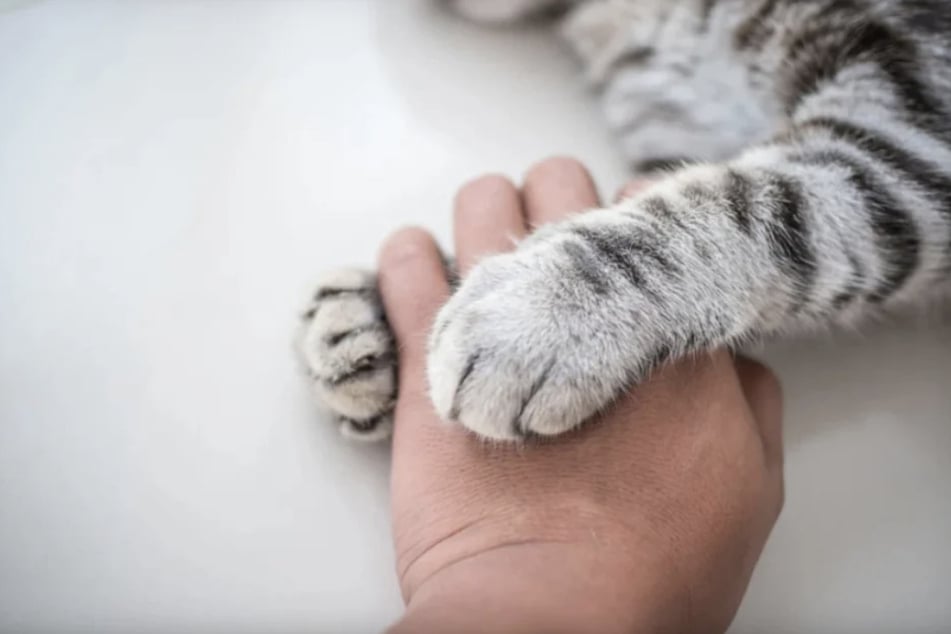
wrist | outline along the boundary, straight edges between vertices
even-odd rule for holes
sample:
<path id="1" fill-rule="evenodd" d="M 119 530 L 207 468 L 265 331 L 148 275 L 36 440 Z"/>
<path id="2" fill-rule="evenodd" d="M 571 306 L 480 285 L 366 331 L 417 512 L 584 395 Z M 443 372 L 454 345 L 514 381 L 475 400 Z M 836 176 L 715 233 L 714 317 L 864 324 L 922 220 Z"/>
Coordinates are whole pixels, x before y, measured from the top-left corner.
<path id="1" fill-rule="evenodd" d="M 579 632 L 624 633 L 686 632 L 687 606 L 677 598 L 683 593 L 671 585 L 671 576 L 637 553 L 626 552 L 615 545 L 593 548 L 576 544 L 555 542 L 503 546 L 451 564 L 430 578 L 418 588 L 410 599 L 404 617 L 390 629 L 390 634 L 406 634 L 438 631 L 465 632 L 522 632 L 575 633 Z"/>

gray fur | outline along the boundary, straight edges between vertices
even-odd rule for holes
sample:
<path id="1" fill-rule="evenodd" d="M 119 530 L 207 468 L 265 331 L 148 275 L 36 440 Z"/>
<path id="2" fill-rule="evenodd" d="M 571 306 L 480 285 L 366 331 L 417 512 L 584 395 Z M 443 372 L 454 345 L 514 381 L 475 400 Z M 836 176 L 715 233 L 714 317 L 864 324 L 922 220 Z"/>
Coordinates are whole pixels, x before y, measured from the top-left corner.
<path id="1" fill-rule="evenodd" d="M 655 164 L 691 152 L 695 163 L 674 171 L 634 199 L 541 229 L 512 253 L 488 258 L 475 268 L 439 314 L 430 345 L 429 379 L 436 410 L 485 437 L 502 439 L 563 433 L 591 417 L 663 360 L 803 329 L 848 324 L 948 295 L 951 268 L 951 6 L 939 0 L 588 0 L 572 3 L 562 26 L 601 95 L 607 118 L 633 163 Z M 515 18 L 561 3 L 538 0 L 454 0 L 457 9 L 483 19 Z M 393 392 L 374 397 L 381 415 L 390 410 Z"/>

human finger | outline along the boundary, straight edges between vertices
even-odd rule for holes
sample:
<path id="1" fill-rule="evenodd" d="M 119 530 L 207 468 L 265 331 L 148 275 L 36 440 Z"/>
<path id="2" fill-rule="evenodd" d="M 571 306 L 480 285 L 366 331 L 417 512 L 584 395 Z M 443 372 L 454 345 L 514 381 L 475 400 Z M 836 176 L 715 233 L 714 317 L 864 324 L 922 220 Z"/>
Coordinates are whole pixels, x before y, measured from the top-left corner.
<path id="1" fill-rule="evenodd" d="M 586 210 L 597 206 L 599 201 L 597 190 L 588 170 L 578 160 L 556 156 L 534 165 L 526 174 L 522 190 L 528 224 L 532 228 L 563 219 L 568 215 Z"/>
<path id="2" fill-rule="evenodd" d="M 486 175 L 470 182 L 459 190 L 454 202 L 454 235 L 455 251 L 460 274 L 464 276 L 477 262 L 486 256 L 511 250 L 516 242 L 525 236 L 527 232 L 519 191 L 507 178 L 497 175 Z"/>
<path id="3" fill-rule="evenodd" d="M 424 230 L 417 228 L 405 228 L 394 233 L 385 242 L 381 249 L 378 260 L 379 289 L 389 323 L 395 337 L 400 355 L 400 382 L 401 390 L 408 387 L 425 391 L 425 373 L 426 341 L 434 316 L 449 295 L 449 287 L 441 253 L 432 236 Z"/>

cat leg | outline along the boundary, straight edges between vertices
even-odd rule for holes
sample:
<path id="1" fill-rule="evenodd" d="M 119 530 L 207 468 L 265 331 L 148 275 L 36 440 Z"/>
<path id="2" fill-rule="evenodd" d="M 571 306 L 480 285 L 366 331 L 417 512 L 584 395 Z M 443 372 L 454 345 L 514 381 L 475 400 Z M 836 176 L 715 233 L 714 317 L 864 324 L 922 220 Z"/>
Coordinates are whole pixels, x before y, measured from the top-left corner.
<path id="1" fill-rule="evenodd" d="M 838 322 L 856 323 L 868 315 L 921 300 L 946 279 L 951 257 L 951 215 L 941 215 L 941 202 L 902 185 L 900 167 L 862 153 L 863 137 L 841 138 L 835 130 L 819 128 L 798 132 L 809 137 L 748 154 L 730 165 L 693 167 L 656 185 L 638 198 L 543 229 L 521 243 L 515 252 L 488 258 L 473 269 L 438 316 L 431 340 L 428 373 L 433 401 L 440 416 L 460 423 L 484 437 L 504 440 L 563 433 L 590 418 L 663 362 L 723 346 L 736 346 L 763 336 Z"/>
<path id="2" fill-rule="evenodd" d="M 710 5 L 709 20 L 731 25 L 708 55 L 739 59 L 752 69 L 784 119 L 781 133 L 726 162 L 685 167 L 633 199 L 543 229 L 522 242 L 515 252 L 488 258 L 473 269 L 438 316 L 430 344 L 428 373 L 433 401 L 439 414 L 489 438 L 510 439 L 563 433 L 590 418 L 664 361 L 793 330 L 848 324 L 938 299 L 951 275 L 951 101 L 945 86 L 951 85 L 950 56 L 945 40 L 912 30 L 897 15 L 861 10 L 851 2 L 720 2 L 643 0 L 624 7 L 660 10 L 668 19 L 688 9 Z M 647 50 L 628 62 L 649 64 L 654 55 Z"/>

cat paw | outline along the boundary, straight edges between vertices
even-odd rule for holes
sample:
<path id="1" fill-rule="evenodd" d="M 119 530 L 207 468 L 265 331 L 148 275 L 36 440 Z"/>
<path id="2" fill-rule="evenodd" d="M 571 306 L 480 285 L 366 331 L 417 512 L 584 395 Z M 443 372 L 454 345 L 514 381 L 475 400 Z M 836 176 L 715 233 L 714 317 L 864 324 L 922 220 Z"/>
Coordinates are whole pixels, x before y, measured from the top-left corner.
<path id="1" fill-rule="evenodd" d="M 299 358 L 317 399 L 333 413 L 344 436 L 370 441 L 388 437 L 392 429 L 392 412 L 397 391 L 396 374 L 397 357 L 393 337 L 386 322 L 373 273 L 361 270 L 343 269 L 325 275 L 318 285 L 302 315 L 296 343 Z"/>
<path id="2" fill-rule="evenodd" d="M 612 268 L 611 262 L 580 235 L 558 227 L 544 230 L 524 242 L 516 252 L 490 257 L 475 267 L 437 317 L 430 343 L 428 374 L 432 399 L 441 418 L 459 423 L 483 437 L 508 441 L 535 435 L 550 436 L 566 432 L 595 415 L 652 368 L 666 354 L 658 315 Z"/>

